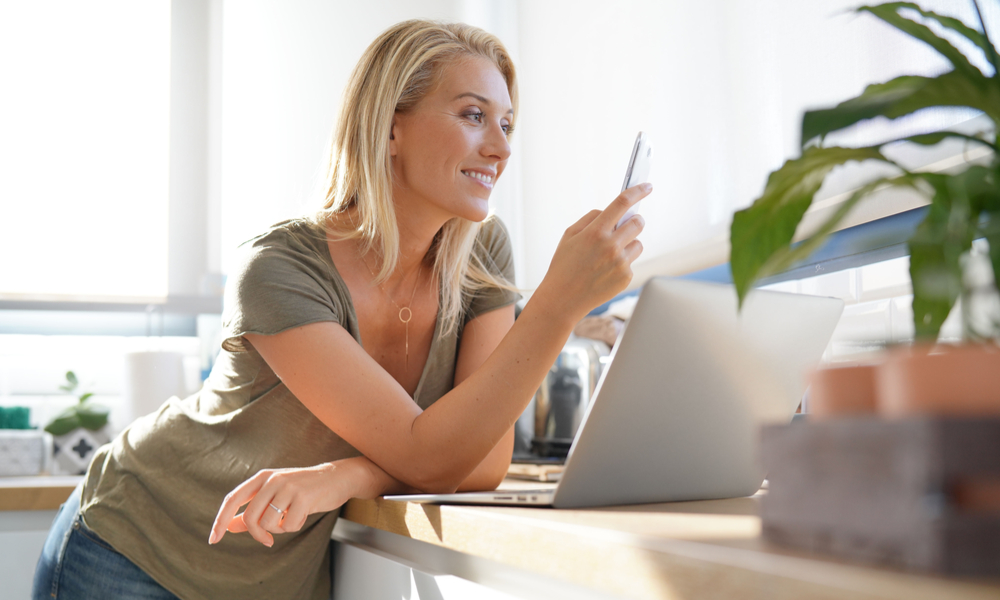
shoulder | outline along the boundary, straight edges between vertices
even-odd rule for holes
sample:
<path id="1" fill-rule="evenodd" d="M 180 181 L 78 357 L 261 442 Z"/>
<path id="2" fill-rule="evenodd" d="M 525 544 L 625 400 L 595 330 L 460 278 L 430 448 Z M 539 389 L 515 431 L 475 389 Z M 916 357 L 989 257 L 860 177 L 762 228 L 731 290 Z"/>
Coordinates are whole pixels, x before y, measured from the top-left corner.
<path id="1" fill-rule="evenodd" d="M 322 252 L 325 248 L 325 235 L 321 226 L 304 219 L 295 219 L 275 224 L 263 233 L 241 244 L 238 249 L 238 262 L 231 276 L 238 285 L 245 280 L 253 281 L 262 278 L 269 278 L 287 273 L 316 272 L 321 275 L 327 268 Z"/>
<path id="2" fill-rule="evenodd" d="M 511 243 L 508 229 L 501 219 L 497 216 L 491 214 L 481 225 L 476 239 L 477 245 L 487 250 L 495 250 L 504 246 L 509 247 Z"/>
<path id="3" fill-rule="evenodd" d="M 342 290 L 335 283 L 326 243 L 325 231 L 321 225 L 306 219 L 296 219 L 279 223 L 240 246 L 238 264 L 228 277 L 224 301 L 224 326 L 227 330 L 227 339 L 240 337 L 243 333 L 274 334 L 294 326 L 319 321 L 341 321 L 346 313 Z M 238 350 L 240 344 L 231 344 Z"/>
<path id="4" fill-rule="evenodd" d="M 288 253 L 315 256 L 326 243 L 325 233 L 321 225 L 305 218 L 298 218 L 284 221 L 274 224 L 261 234 L 246 241 L 239 246 L 240 256 L 245 261 L 261 255 Z"/>
<path id="5" fill-rule="evenodd" d="M 500 218 L 492 214 L 481 224 L 473 249 L 473 254 L 492 272 L 506 276 L 513 264 L 513 249 L 508 230 Z M 512 274 L 507 279 L 513 281 Z"/>
<path id="6" fill-rule="evenodd" d="M 472 255 L 475 264 L 470 265 L 473 272 L 479 271 L 472 276 L 478 280 L 470 295 L 463 324 L 489 311 L 514 303 L 521 297 L 514 286 L 515 278 L 513 250 L 511 241 L 506 227 L 498 217 L 492 216 L 482 223 L 474 244 Z"/>

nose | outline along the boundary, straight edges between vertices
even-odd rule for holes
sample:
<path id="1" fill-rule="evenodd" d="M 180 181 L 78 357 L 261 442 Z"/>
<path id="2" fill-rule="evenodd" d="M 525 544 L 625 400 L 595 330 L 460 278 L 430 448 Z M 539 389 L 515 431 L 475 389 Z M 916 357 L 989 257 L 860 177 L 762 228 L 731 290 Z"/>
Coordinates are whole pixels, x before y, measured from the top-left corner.
<path id="1" fill-rule="evenodd" d="M 483 155 L 489 157 L 494 158 L 500 161 L 506 161 L 511 154 L 511 149 L 501 123 L 497 122 L 492 124 L 489 128 L 485 138 L 482 150 Z"/>

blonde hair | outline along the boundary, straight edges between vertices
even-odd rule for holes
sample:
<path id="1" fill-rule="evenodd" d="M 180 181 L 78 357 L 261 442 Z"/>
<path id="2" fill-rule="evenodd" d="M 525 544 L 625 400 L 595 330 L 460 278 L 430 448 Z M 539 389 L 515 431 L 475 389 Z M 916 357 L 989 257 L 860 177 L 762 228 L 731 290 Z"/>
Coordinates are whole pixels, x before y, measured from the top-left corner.
<path id="1" fill-rule="evenodd" d="M 324 206 L 318 217 L 336 239 L 361 239 L 362 252 L 375 251 L 382 259 L 376 282 L 384 282 L 395 268 L 399 258 L 399 234 L 392 197 L 392 168 L 389 153 L 389 140 L 394 114 L 410 111 L 433 89 L 443 68 L 464 57 L 482 57 L 492 62 L 504 77 L 516 116 L 518 100 L 515 69 L 509 53 L 496 37 L 476 27 L 459 23 L 441 23 L 424 20 L 409 20 L 394 25 L 381 34 L 366 50 L 352 73 L 345 90 L 326 169 Z M 499 274 L 491 273 L 473 250 L 477 236 L 483 224 L 456 217 L 448 221 L 437 234 L 428 256 L 433 258 L 433 271 L 441 283 L 443 336 L 454 330 L 472 291 L 488 287 L 515 288 Z"/>

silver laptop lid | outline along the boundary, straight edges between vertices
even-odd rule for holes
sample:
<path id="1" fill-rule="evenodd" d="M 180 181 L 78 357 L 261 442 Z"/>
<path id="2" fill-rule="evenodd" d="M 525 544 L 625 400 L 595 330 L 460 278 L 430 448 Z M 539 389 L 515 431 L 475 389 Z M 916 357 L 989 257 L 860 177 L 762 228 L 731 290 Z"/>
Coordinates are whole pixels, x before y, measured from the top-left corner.
<path id="1" fill-rule="evenodd" d="M 746 496 L 755 493 L 765 477 L 756 457 L 758 429 L 762 423 L 789 421 L 803 395 L 805 371 L 819 361 L 843 309 L 842 300 L 756 290 L 751 293 L 739 314 L 733 286 L 659 278 L 646 283 L 631 317 L 618 340 L 572 448 L 553 502 L 556 507 L 594 506 Z"/>

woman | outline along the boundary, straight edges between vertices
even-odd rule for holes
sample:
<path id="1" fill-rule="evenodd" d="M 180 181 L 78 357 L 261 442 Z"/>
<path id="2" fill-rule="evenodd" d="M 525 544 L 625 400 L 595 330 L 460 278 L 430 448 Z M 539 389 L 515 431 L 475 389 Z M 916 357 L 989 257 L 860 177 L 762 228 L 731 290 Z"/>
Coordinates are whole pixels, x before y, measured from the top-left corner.
<path id="1" fill-rule="evenodd" d="M 497 220 L 487 218 L 489 193 L 508 162 L 517 98 L 515 72 L 508 54 L 496 38 L 471 26 L 408 20 L 385 31 L 366 51 L 349 82 L 330 158 L 327 204 L 318 218 L 283 222 L 246 244 L 244 263 L 227 285 L 223 351 L 203 390 L 188 399 L 165 404 L 158 412 L 135 422 L 95 457 L 85 481 L 59 512 L 36 571 L 35 598 L 328 598 L 329 538 L 341 505 L 349 499 L 407 490 L 495 489 L 510 463 L 514 425 L 580 317 L 625 287 L 640 247 L 641 216 L 614 227 L 627 208 L 649 193 L 649 186 L 628 189 L 604 211 L 592 211 L 565 232 L 545 278 L 514 324 L 511 254 L 506 232 Z"/>

